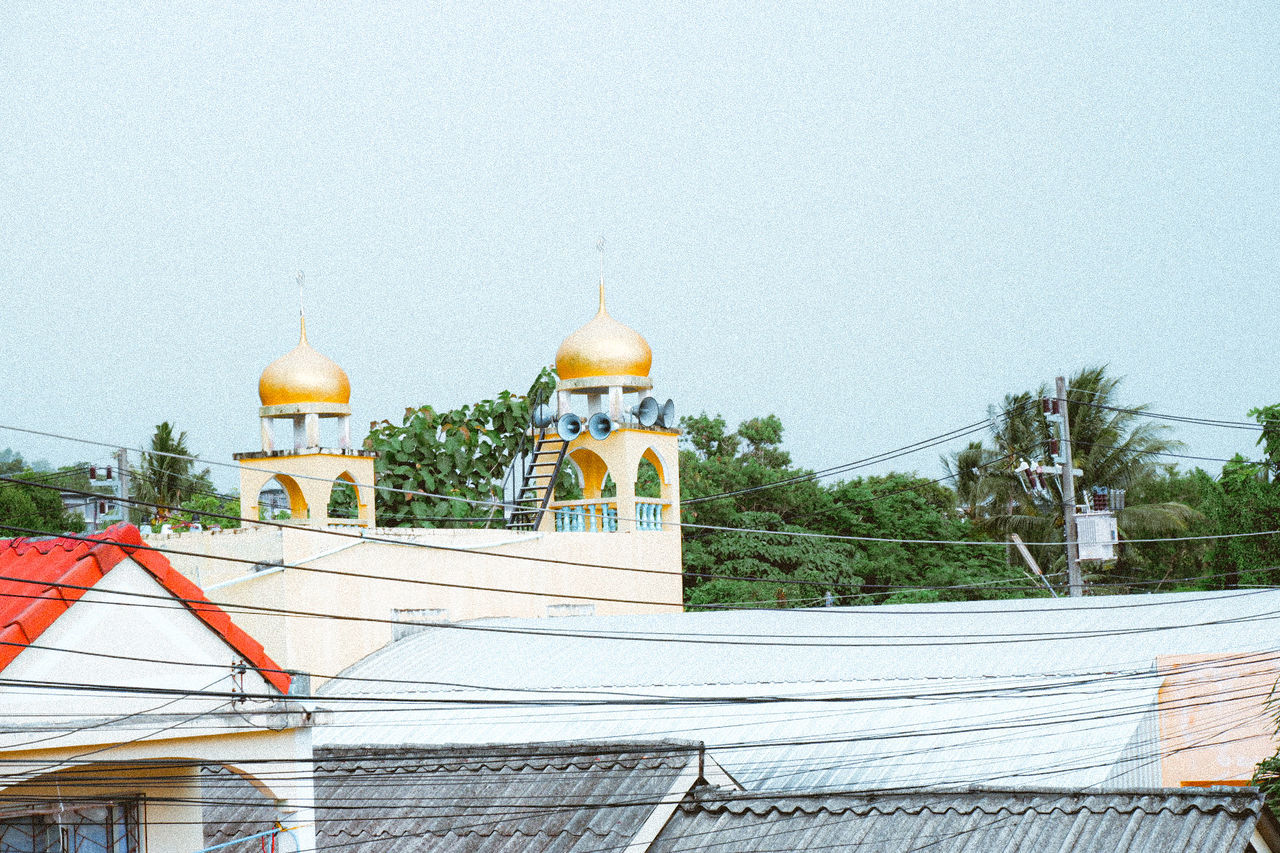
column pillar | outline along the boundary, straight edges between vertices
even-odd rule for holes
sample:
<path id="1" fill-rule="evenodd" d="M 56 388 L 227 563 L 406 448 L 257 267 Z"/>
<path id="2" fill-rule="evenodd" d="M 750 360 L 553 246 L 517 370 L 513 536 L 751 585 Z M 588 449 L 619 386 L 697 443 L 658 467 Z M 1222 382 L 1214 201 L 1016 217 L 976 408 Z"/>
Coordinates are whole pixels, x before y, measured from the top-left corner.
<path id="1" fill-rule="evenodd" d="M 616 426 L 623 424 L 623 401 L 622 388 L 618 386 L 611 386 L 608 391 L 609 407 L 609 416 Z"/>
<path id="2" fill-rule="evenodd" d="M 308 413 L 304 416 L 305 430 L 306 448 L 318 448 L 320 445 L 320 439 L 319 416 L 316 412 Z"/>

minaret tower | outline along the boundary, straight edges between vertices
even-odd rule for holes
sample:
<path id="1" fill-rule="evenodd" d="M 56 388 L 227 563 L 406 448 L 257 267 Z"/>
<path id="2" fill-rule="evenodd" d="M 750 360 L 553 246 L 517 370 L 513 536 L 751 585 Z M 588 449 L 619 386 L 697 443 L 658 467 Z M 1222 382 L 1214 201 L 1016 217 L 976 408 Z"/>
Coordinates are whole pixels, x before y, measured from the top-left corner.
<path id="1" fill-rule="evenodd" d="M 661 531 L 678 534 L 679 508 L 678 434 L 669 403 L 660 423 L 641 415 L 640 404 L 654 386 L 649 376 L 652 359 L 651 347 L 639 333 L 614 319 L 607 311 L 602 273 L 597 314 L 563 341 L 556 354 L 557 386 L 557 418 L 572 413 L 586 421 L 593 415 L 607 415 L 610 428 L 601 439 L 585 429 L 568 444 L 566 456 L 580 475 L 584 500 L 577 502 L 554 502 L 556 512 L 543 518 L 543 530 L 651 533 Z M 658 473 L 659 497 L 636 497 L 639 466 L 646 459 Z M 606 475 L 616 486 L 616 497 L 603 497 Z M 658 410 L 655 399 L 646 404 L 648 412 Z"/>
<path id="2" fill-rule="evenodd" d="M 242 518 L 248 521 L 259 521 L 258 495 L 272 478 L 279 482 L 289 498 L 292 523 L 321 526 L 332 524 L 374 526 L 374 498 L 373 493 L 375 452 L 350 447 L 350 382 L 340 366 L 308 345 L 305 316 L 300 316 L 300 342 L 295 348 L 266 367 L 260 377 L 259 388 L 262 450 L 233 455 L 241 466 L 241 496 Z M 354 518 L 330 518 L 328 509 L 333 488 L 345 482 L 355 489 L 357 507 Z M 292 423 L 292 448 L 276 449 L 275 424 L 282 420 Z M 327 446 L 322 440 L 325 422 L 334 424 Z"/>

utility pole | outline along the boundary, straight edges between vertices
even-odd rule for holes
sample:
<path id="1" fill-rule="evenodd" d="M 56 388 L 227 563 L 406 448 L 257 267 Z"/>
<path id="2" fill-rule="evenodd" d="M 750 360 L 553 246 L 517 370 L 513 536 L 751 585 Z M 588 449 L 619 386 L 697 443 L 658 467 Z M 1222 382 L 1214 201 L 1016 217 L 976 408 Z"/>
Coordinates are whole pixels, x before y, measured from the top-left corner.
<path id="1" fill-rule="evenodd" d="M 121 521 L 126 523 L 130 521 L 129 500 L 129 479 L 128 456 L 126 448 L 118 448 L 116 455 L 116 459 L 118 483 L 118 503 Z"/>
<path id="2" fill-rule="evenodd" d="M 1062 483 L 1062 502 L 1070 597 L 1080 597 L 1084 593 L 1078 557 L 1078 545 L 1076 540 L 1074 475 L 1065 377 L 1059 376 L 1056 380 L 1056 394 L 1061 421 Z"/>

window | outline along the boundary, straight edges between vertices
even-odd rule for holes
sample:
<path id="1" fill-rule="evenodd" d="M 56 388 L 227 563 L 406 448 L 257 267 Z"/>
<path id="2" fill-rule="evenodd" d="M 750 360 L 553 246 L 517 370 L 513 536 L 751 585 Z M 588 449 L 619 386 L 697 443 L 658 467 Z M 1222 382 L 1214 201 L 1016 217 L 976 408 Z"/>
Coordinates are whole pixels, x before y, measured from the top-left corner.
<path id="1" fill-rule="evenodd" d="M 0 819 L 0 853 L 139 853 L 136 803 L 91 804 L 62 810 L 51 805 L 48 809 Z"/>

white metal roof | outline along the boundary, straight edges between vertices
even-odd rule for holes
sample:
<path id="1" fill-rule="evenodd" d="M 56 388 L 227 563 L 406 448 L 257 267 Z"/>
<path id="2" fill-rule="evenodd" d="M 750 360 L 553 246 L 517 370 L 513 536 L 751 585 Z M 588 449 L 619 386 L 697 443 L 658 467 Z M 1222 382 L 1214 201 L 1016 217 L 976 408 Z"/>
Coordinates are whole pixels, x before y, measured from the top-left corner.
<path id="1" fill-rule="evenodd" d="M 1154 670 L 1156 656 L 1209 653 L 1271 656 L 1279 650 L 1280 591 L 1237 591 L 1057 600 L 1040 599 L 924 605 L 483 621 L 433 628 L 387 646 L 325 685 L 322 704 L 336 711 L 316 737 L 321 745 L 540 742 L 603 738 L 691 738 L 704 741 L 726 769 L 748 787 L 829 787 L 852 788 L 988 784 L 1089 786 L 1122 780 L 1129 785 L 1159 782 L 1153 703 L 1161 680 Z M 1205 739 L 1219 737 L 1212 714 L 1205 714 Z"/>

